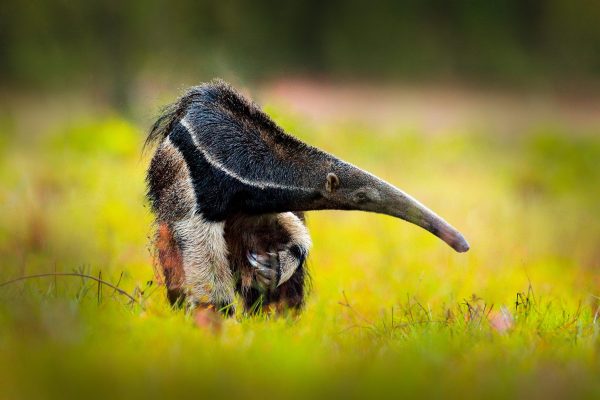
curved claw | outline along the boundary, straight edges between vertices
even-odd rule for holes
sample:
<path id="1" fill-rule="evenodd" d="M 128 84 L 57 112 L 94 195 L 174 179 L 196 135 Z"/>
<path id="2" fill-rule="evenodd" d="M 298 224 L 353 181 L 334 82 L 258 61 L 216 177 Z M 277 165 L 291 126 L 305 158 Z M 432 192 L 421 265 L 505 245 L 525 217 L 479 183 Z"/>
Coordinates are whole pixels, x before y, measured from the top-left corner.
<path id="1" fill-rule="evenodd" d="M 247 252 L 247 258 L 251 266 L 255 269 L 257 280 L 262 284 L 269 287 L 275 284 L 280 284 L 280 273 L 279 271 L 280 267 L 277 253 L 267 252 L 265 255 L 252 252 Z"/>
<path id="2" fill-rule="evenodd" d="M 296 246 L 293 246 L 285 251 L 275 252 L 257 253 L 249 250 L 246 255 L 248 261 L 254 270 L 257 281 L 264 286 L 274 289 L 289 280 L 298 267 L 303 261 L 307 253 Z"/>
<path id="3" fill-rule="evenodd" d="M 256 269 L 257 274 L 270 281 L 276 279 L 276 271 L 275 271 L 271 269 L 260 266 Z"/>
<path id="4" fill-rule="evenodd" d="M 251 265 L 256 268 L 260 266 L 267 268 L 272 268 L 272 258 L 277 255 L 274 253 L 266 253 L 266 255 L 260 254 L 253 252 L 249 251 L 247 254 L 247 258 Z"/>

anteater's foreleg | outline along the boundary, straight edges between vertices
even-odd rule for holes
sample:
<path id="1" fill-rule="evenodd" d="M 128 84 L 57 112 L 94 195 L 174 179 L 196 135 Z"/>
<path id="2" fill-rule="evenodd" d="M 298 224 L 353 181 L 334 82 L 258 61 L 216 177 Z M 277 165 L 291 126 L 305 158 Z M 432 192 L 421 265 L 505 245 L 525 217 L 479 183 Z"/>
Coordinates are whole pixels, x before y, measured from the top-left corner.
<path id="1" fill-rule="evenodd" d="M 237 288 L 242 298 L 246 311 L 253 313 L 260 310 L 271 309 L 282 311 L 287 308 L 300 309 L 304 303 L 305 285 L 307 278 L 305 262 L 311 243 L 302 214 L 285 213 L 256 216 L 238 216 L 230 220 L 226 226 L 226 235 L 230 249 L 230 264 L 239 278 Z"/>

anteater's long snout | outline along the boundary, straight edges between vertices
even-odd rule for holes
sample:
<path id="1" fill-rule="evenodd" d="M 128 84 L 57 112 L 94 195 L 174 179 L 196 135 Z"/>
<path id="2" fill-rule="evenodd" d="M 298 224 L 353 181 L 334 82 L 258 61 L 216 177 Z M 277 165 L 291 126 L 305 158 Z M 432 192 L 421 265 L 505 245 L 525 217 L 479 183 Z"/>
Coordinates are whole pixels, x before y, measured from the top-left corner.
<path id="1" fill-rule="evenodd" d="M 384 213 L 404 220 L 419 226 L 425 229 L 441 239 L 456 251 L 461 253 L 468 251 L 470 247 L 467 241 L 461 233 L 440 217 L 411 196 L 396 188 L 386 183 L 383 188 L 382 193 L 382 205 L 384 209 Z"/>

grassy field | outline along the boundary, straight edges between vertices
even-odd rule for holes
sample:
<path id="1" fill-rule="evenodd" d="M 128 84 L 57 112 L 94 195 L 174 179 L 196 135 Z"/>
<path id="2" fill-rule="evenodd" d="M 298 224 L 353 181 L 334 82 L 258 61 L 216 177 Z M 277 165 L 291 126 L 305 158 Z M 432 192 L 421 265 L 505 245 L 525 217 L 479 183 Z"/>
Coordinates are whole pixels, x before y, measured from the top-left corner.
<path id="1" fill-rule="evenodd" d="M 600 396 L 600 273 L 600 132 L 572 132 L 567 126 L 542 122 L 516 136 L 496 136 L 481 130 L 426 136 L 416 128 L 396 127 L 385 131 L 362 124 L 312 124 L 272 106 L 268 111 L 291 133 L 383 177 L 418 198 L 462 231 L 471 243 L 471 252 L 459 255 L 425 231 L 390 217 L 354 212 L 317 212 L 307 215 L 314 246 L 309 261 L 313 288 L 305 311 L 299 319 L 237 316 L 226 321 L 219 335 L 199 329 L 185 312 L 171 310 L 152 268 L 150 213 L 144 198 L 144 172 L 149 158 L 140 154 L 145 127 L 107 113 L 69 121 L 35 135 L 13 134 L 14 127 L 6 117 L 0 122 L 0 282 L 40 273 L 84 273 L 114 284 L 133 297 L 135 302 L 112 288 L 76 276 L 40 277 L 0 286 L 0 398 L 108 398 L 157 397 L 298 398 L 329 397 L 364 398 L 379 395 L 478 398 L 567 398 Z"/>

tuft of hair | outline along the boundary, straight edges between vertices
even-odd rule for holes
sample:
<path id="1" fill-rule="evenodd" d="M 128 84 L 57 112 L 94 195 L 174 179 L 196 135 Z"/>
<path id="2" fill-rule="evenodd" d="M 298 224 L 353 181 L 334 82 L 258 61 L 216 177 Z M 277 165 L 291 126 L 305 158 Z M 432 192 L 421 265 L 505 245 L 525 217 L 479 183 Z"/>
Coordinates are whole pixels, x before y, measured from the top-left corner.
<path id="1" fill-rule="evenodd" d="M 174 124 L 180 119 L 184 117 L 188 107 L 194 98 L 200 95 L 201 93 L 202 86 L 195 86 L 190 88 L 172 104 L 166 106 L 162 109 L 158 118 L 153 124 L 145 141 L 143 148 L 145 150 L 147 147 L 159 142 L 166 138 L 172 129 Z"/>
<path id="2" fill-rule="evenodd" d="M 173 103 L 163 108 L 158 118 L 151 127 L 143 147 L 145 151 L 147 147 L 160 142 L 168 136 L 175 124 L 185 116 L 191 104 L 196 101 L 209 100 L 227 104 L 230 107 L 238 110 L 242 109 L 247 114 L 255 114 L 260 112 L 252 102 L 246 99 L 227 83 L 220 79 L 215 79 L 210 82 L 189 88 Z"/>
<path id="3" fill-rule="evenodd" d="M 218 107 L 221 111 L 226 110 L 240 119 L 247 121 L 258 129 L 262 128 L 267 131 L 276 132 L 284 138 L 301 147 L 306 147 L 307 145 L 286 134 L 267 114 L 263 112 L 257 104 L 245 97 L 230 85 L 221 79 L 215 79 L 209 82 L 189 88 L 179 99 L 172 104 L 165 107 L 156 121 L 151 128 L 144 145 L 144 150 L 149 146 L 165 139 L 178 121 L 185 117 L 190 108 L 203 103 L 212 107 Z"/>

